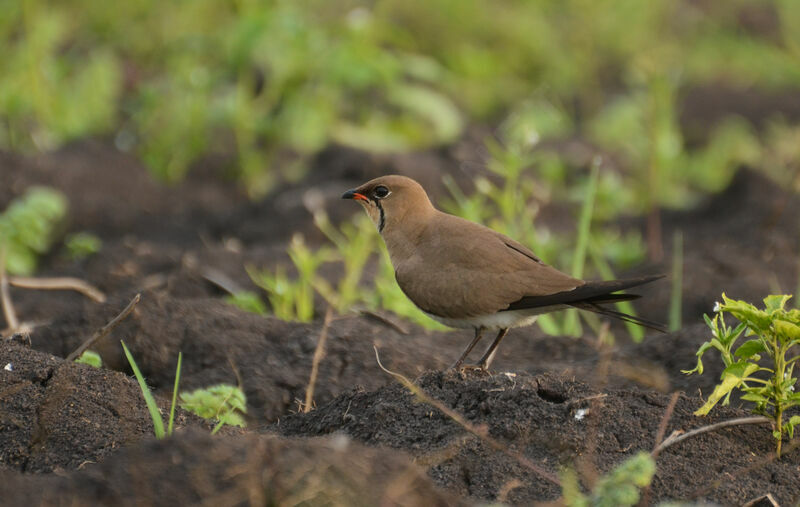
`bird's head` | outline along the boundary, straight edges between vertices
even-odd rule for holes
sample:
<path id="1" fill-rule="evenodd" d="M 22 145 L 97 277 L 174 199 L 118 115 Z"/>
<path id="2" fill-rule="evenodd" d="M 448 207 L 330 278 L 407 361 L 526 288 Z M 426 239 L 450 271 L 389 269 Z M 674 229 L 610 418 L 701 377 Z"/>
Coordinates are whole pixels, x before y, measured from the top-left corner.
<path id="1" fill-rule="evenodd" d="M 352 199 L 357 201 L 362 205 L 373 222 L 381 233 L 394 227 L 398 224 L 424 217 L 431 213 L 434 209 L 424 189 L 415 181 L 407 177 L 396 175 L 388 175 L 371 180 L 354 189 L 349 190 L 342 195 L 342 199 Z"/>

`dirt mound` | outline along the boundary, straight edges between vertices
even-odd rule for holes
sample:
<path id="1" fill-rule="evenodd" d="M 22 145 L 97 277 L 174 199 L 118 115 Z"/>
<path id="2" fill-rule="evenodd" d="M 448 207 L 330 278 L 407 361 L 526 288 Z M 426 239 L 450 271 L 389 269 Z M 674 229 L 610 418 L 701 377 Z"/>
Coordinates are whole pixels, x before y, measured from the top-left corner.
<path id="1" fill-rule="evenodd" d="M 82 470 L 59 475 L 31 476 L 0 472 L 0 488 L 4 505 L 62 505 L 66 506 L 123 505 L 293 505 L 299 504 L 369 506 L 373 505 L 428 506 L 463 505 L 459 500 L 437 489 L 419 468 L 401 453 L 364 447 L 343 436 L 326 439 L 301 440 L 252 435 L 237 437 L 212 437 L 207 432 L 189 431 L 163 441 L 150 440 L 120 452 L 101 464 L 88 465 Z"/>
<path id="2" fill-rule="evenodd" d="M 416 381 L 427 394 L 464 416 L 472 425 L 485 426 L 490 436 L 556 475 L 560 467 L 577 465 L 580 471 L 596 468 L 603 473 L 639 450 L 651 451 L 669 396 L 634 390 L 610 390 L 602 394 L 579 382 L 557 375 L 499 374 L 489 377 L 471 373 L 464 378 L 454 373 L 427 373 Z M 274 429 L 286 435 L 317 436 L 341 431 L 364 443 L 408 451 L 429 468 L 428 473 L 439 484 L 460 495 L 487 501 L 507 493 L 508 502 L 520 505 L 559 497 L 560 489 L 504 454 L 493 450 L 436 409 L 422 402 L 399 384 L 372 391 L 355 390 L 310 413 L 287 416 Z M 800 501 L 800 483 L 796 480 L 800 457 L 800 449 L 776 462 L 761 464 L 764 456 L 774 449 L 769 427 L 750 425 L 730 428 L 698 436 L 666 449 L 657 460 L 658 469 L 652 488 L 652 499 L 695 499 L 734 505 L 769 492 L 788 506 Z M 748 414 L 733 408 L 719 408 L 713 416 L 701 419 L 691 414 L 702 402 L 692 397 L 680 396 L 666 433 Z"/>
<path id="3" fill-rule="evenodd" d="M 0 343 L 0 362 L 4 368 L 0 373 L 0 461 L 6 467 L 27 472 L 45 472 L 60 468 L 72 469 L 88 462 L 99 461 L 112 452 L 152 434 L 152 423 L 137 384 L 121 373 L 83 365 L 66 363 L 62 360 L 5 340 Z"/>
<path id="4" fill-rule="evenodd" d="M 322 327 L 321 323 L 307 324 L 289 323 L 244 312 L 219 300 L 204 299 L 182 300 L 153 292 L 145 293 L 135 312 L 115 330 L 110 337 L 94 346 L 109 368 L 128 370 L 118 339 L 125 339 L 150 385 L 165 392 L 171 392 L 178 352 L 183 351 L 181 389 L 194 389 L 222 382 L 242 385 L 248 400 L 250 414 L 257 423 L 270 422 L 298 408 L 297 400 L 304 400 L 315 349 Z M 460 334 L 428 333 L 415 329 L 413 334 L 406 335 L 387 325 L 366 318 L 348 317 L 334 320 L 329 327 L 325 356 L 321 363 L 314 398 L 317 403 L 325 403 L 356 385 L 373 389 L 390 382 L 376 364 L 373 345 L 384 351 L 385 359 L 410 374 L 419 374 L 428 369 L 443 369 L 463 345 Z M 120 300 L 104 306 L 86 305 L 86 313 L 67 314 L 50 325 L 36 330 L 32 336 L 35 346 L 64 357 L 80 344 L 82 337 L 88 336 L 121 309 L 124 303 Z"/>
<path id="5" fill-rule="evenodd" d="M 268 423 L 297 410 L 308 385 L 314 351 L 323 327 L 322 323 L 291 323 L 246 313 L 217 299 L 178 300 L 162 292 L 146 292 L 135 312 L 106 339 L 93 346 L 109 368 L 129 371 L 118 340 L 125 339 L 150 384 L 165 397 L 171 393 L 178 351 L 184 352 L 181 389 L 194 389 L 222 382 L 243 385 L 254 424 Z M 535 375 L 548 372 L 568 376 L 593 385 L 600 383 L 617 388 L 644 387 L 666 392 L 678 389 L 691 394 L 711 392 L 721 372 L 722 362 L 710 358 L 705 362 L 706 374 L 687 376 L 680 372 L 695 367 L 697 348 L 710 337 L 705 324 L 688 326 L 675 333 L 648 335 L 642 344 L 623 344 L 609 350 L 598 348 L 596 340 L 546 336 L 534 328 L 512 329 L 492 364 L 499 371 L 518 371 Z M 388 325 L 365 317 L 352 316 L 335 319 L 328 328 L 328 339 L 315 388 L 314 403 L 321 405 L 356 386 L 371 390 L 391 383 L 391 378 L 379 369 L 372 346 L 377 347 L 385 364 L 412 378 L 427 370 L 442 370 L 451 364 L 470 340 L 469 331 L 428 332 L 410 325 L 407 335 Z M 125 299 L 119 298 L 106 305 L 85 304 L 83 311 L 63 315 L 47 326 L 36 329 L 31 337 L 36 348 L 64 357 L 124 307 Z"/>
<path id="6" fill-rule="evenodd" d="M 178 350 L 184 353 L 182 389 L 204 387 L 218 382 L 241 383 L 248 397 L 252 427 L 280 421 L 279 430 L 311 435 L 342 430 L 367 443 L 386 445 L 411 452 L 436 481 L 463 495 L 483 499 L 506 498 L 511 504 L 558 497 L 560 490 L 530 473 L 515 461 L 498 455 L 430 408 L 416 403 L 377 366 L 372 345 L 379 347 L 384 365 L 411 377 L 451 364 L 470 340 L 471 332 L 431 333 L 406 324 L 408 335 L 372 317 L 339 316 L 331 323 L 314 395 L 318 410 L 306 415 L 293 415 L 305 393 L 322 322 L 299 324 L 248 314 L 221 301 L 225 292 L 207 278 L 210 269 L 243 288 L 253 288 L 244 265 L 273 266 L 286 260 L 285 245 L 293 233 L 302 232 L 311 245 L 321 241 L 308 209 L 312 204 L 324 207 L 335 221 L 358 212 L 340 202 L 341 191 L 387 171 L 426 177 L 434 193 L 443 172 L 465 182 L 473 177 L 452 148 L 400 157 L 372 156 L 336 147 L 319 155 L 305 181 L 283 187 L 260 202 L 251 202 L 232 184 L 219 182 L 212 167 L 201 167 L 194 177 L 174 187 L 160 187 L 134 159 L 97 142 L 78 143 L 52 154 L 28 157 L 0 154 L 0 164 L 11 185 L 0 187 L 0 208 L 31 184 L 49 184 L 65 191 L 72 205 L 70 231 L 90 230 L 105 241 L 99 254 L 75 262 L 59 250 L 43 258 L 40 275 L 78 276 L 102 288 L 110 298 L 100 306 L 76 294 L 11 289 L 20 318 L 34 322 L 33 347 L 63 358 L 119 312 L 137 291 L 144 295 L 139 307 L 110 336 L 95 346 L 109 368 L 128 372 L 118 341 L 125 338 L 151 385 L 163 395 L 171 391 Z M 478 424 L 487 424 L 492 435 L 554 472 L 577 455 L 590 456 L 605 471 L 638 448 L 650 448 L 667 400 L 663 392 L 677 389 L 708 395 L 719 375 L 719 365 L 709 360 L 706 375 L 686 377 L 679 370 L 694 367 L 696 348 L 709 337 L 700 319 L 724 290 L 731 296 L 755 301 L 773 291 L 793 292 L 796 285 L 800 200 L 753 171 L 741 171 L 725 192 L 708 198 L 696 209 L 662 214 L 667 260 L 674 230 L 684 233 L 684 327 L 677 333 L 648 336 L 640 347 L 620 340 L 613 351 L 597 348 L 594 335 L 579 340 L 545 336 L 535 327 L 511 330 L 492 365 L 499 371 L 520 371 L 516 377 L 468 378 L 465 382 L 438 374 L 421 378 L 427 390 Z M 38 471 L 76 468 L 85 462 L 117 459 L 116 450 L 151 434 L 151 425 L 136 384 L 121 374 L 61 363 L 57 358 L 3 343 L 0 354 L 14 365 L 29 356 L 35 366 L 0 372 L 1 463 L 14 470 Z M 742 427 L 704 436 L 671 449 L 661 456 L 653 493 L 659 498 L 702 496 L 725 503 L 741 502 L 773 488 L 784 501 L 797 501 L 795 456 L 745 474 L 740 491 L 726 484 L 707 495 L 696 492 L 718 475 L 738 473 L 772 449 L 768 427 Z M 645 318 L 666 321 L 671 287 L 664 281 L 641 288 L 637 311 Z M 700 400 L 682 397 L 669 429 L 691 427 L 707 422 L 690 415 Z M 542 211 L 543 224 L 561 223 L 571 232 L 569 213 Z M 642 272 L 671 272 L 670 262 L 640 267 Z M 596 408 L 581 399 L 597 394 L 607 395 Z M 723 409 L 710 421 L 745 413 L 734 409 Z M 643 230 L 642 219 L 630 219 L 619 226 Z M 50 476 L 54 488 L 71 488 L 60 477 Z M 244 447 L 250 437 L 218 444 Z M 107 483 L 84 476 L 86 488 Z M 582 407 L 591 411 L 582 421 L 574 418 Z M 472 140 L 466 148 L 478 153 L 480 144 Z M 124 452 L 138 453 L 138 442 Z M 630 390 L 643 385 L 649 392 Z"/>

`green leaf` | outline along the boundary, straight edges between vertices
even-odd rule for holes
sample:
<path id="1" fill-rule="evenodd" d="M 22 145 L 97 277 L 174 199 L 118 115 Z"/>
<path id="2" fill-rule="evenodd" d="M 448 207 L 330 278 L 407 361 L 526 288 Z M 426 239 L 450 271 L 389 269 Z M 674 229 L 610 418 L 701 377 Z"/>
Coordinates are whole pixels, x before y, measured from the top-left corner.
<path id="1" fill-rule="evenodd" d="M 747 359 L 761 352 L 765 351 L 765 347 L 761 340 L 749 340 L 737 348 L 735 355 L 743 359 Z M 761 359 L 760 357 L 756 357 L 755 360 Z"/>
<path id="2" fill-rule="evenodd" d="M 578 480 L 577 475 L 573 469 L 567 468 L 561 472 L 562 493 L 564 504 L 571 507 L 589 507 L 589 499 L 583 494 Z"/>
<path id="3" fill-rule="evenodd" d="M 233 305 L 245 311 L 261 315 L 265 315 L 267 313 L 267 309 L 259 296 L 254 292 L 245 290 L 228 295 L 224 297 L 225 302 Z"/>
<path id="4" fill-rule="evenodd" d="M 779 320 L 777 318 L 772 324 L 782 343 L 788 340 L 796 340 L 800 339 L 800 326 L 784 320 Z"/>
<path id="5" fill-rule="evenodd" d="M 723 371 L 721 383 L 717 385 L 711 395 L 706 402 L 701 408 L 694 412 L 695 415 L 707 415 L 712 408 L 724 397 L 728 396 L 733 389 L 739 386 L 746 377 L 759 369 L 758 365 L 749 363 L 745 361 L 739 361 L 730 365 Z"/>
<path id="6" fill-rule="evenodd" d="M 598 481 L 592 493 L 591 500 L 591 505 L 598 506 L 629 506 L 636 505 L 639 500 L 639 493 L 638 489 L 647 486 L 651 481 L 656 469 L 655 460 L 646 452 L 639 452 L 622 463 L 609 473 Z"/>
<path id="7" fill-rule="evenodd" d="M 75 361 L 76 363 L 85 364 L 89 365 L 93 367 L 98 368 L 102 367 L 102 361 L 101 356 L 97 353 L 90 350 L 85 350 Z"/>
<path id="8" fill-rule="evenodd" d="M 240 426 L 245 426 L 245 421 L 241 414 L 246 413 L 246 399 L 244 393 L 239 387 L 228 384 L 219 384 L 204 389 L 200 389 L 190 392 L 184 392 L 180 394 L 180 406 L 206 419 L 213 419 L 225 424 Z"/>
<path id="9" fill-rule="evenodd" d="M 696 367 L 691 370 L 681 370 L 683 373 L 688 375 L 696 372 L 699 374 L 703 374 L 703 364 L 701 359 L 703 355 L 706 351 L 712 347 L 711 341 L 706 341 L 708 342 L 704 342 L 698 350 L 696 354 L 698 358 Z"/>
<path id="10" fill-rule="evenodd" d="M 393 103 L 402 108 L 406 109 L 427 120 L 433 125 L 433 141 L 439 143 L 452 142 L 461 132 L 464 125 L 457 107 L 447 96 L 425 86 L 408 84 L 397 84 L 389 90 L 388 98 Z"/>
<path id="11" fill-rule="evenodd" d="M 179 351 L 179 354 L 176 368 L 176 372 L 171 403 L 170 409 L 170 413 L 168 422 L 167 435 L 171 436 L 173 432 L 175 409 L 177 405 L 176 401 L 178 393 L 179 384 L 180 380 L 180 376 L 182 365 L 182 352 Z"/>
<path id="12" fill-rule="evenodd" d="M 800 416 L 795 415 L 790 418 L 786 423 L 784 427 L 786 431 L 790 438 L 794 438 L 794 429 L 796 425 L 800 424 Z"/>
<path id="13" fill-rule="evenodd" d="M 98 252 L 102 247 L 102 240 L 97 236 L 88 232 L 80 232 L 69 235 L 64 241 L 69 257 L 74 260 L 79 260 L 84 259 Z"/>
<path id="14" fill-rule="evenodd" d="M 792 298 L 792 295 L 770 295 L 763 299 L 765 305 L 765 309 L 767 313 L 772 314 L 779 310 L 783 310 L 787 301 Z"/>
<path id="15" fill-rule="evenodd" d="M 751 401 L 759 403 L 764 403 L 768 401 L 769 401 L 767 397 L 757 394 L 753 393 L 748 393 L 741 396 L 741 400 Z"/>
<path id="16" fill-rule="evenodd" d="M 730 313 L 742 322 L 746 322 L 749 326 L 760 332 L 767 330 L 771 322 L 771 318 L 765 311 L 759 310 L 754 306 L 743 301 L 731 300 L 723 293 L 724 304 L 720 306 L 722 311 Z"/>

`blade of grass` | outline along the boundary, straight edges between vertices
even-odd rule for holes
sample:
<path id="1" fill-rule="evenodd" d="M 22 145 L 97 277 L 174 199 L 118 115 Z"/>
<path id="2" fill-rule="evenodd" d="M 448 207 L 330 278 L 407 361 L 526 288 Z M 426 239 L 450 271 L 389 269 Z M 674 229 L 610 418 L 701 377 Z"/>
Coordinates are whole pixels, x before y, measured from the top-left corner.
<path id="1" fill-rule="evenodd" d="M 573 277 L 580 279 L 583 278 L 587 251 L 589 246 L 591 225 L 594 211 L 594 202 L 598 184 L 599 170 L 601 159 L 600 157 L 595 157 L 592 163 L 589 179 L 579 220 L 577 232 L 578 236 L 576 247 L 574 254 L 571 273 Z M 577 310 L 569 310 L 565 322 L 565 330 L 569 335 L 579 336 L 582 332 Z"/>
<path id="2" fill-rule="evenodd" d="M 681 328 L 682 320 L 682 305 L 683 253 L 683 237 L 681 231 L 675 231 L 673 238 L 672 280 L 669 315 L 669 331 L 676 331 Z"/>
<path id="3" fill-rule="evenodd" d="M 173 432 L 173 427 L 175 410 L 178 391 L 181 370 L 182 364 L 182 354 L 183 353 L 179 352 L 177 367 L 172 398 L 167 432 L 167 436 L 171 436 Z"/>
<path id="4" fill-rule="evenodd" d="M 225 424 L 223 421 L 219 421 L 215 427 L 213 429 L 211 433 L 211 435 L 215 435 L 223 426 Z"/>
<path id="5" fill-rule="evenodd" d="M 156 438 L 161 439 L 165 438 L 165 432 L 163 423 L 159 409 L 152 394 L 143 377 L 133 357 L 123 341 L 121 341 L 122 347 L 141 389 L 143 397 L 145 401 L 154 426 L 154 431 Z"/>

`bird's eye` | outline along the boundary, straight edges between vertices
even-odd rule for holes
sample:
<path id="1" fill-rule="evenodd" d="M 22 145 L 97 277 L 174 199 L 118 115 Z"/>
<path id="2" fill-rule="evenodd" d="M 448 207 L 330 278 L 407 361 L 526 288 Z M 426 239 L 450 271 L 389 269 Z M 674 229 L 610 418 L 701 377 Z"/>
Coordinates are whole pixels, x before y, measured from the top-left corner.
<path id="1" fill-rule="evenodd" d="M 375 198 L 380 199 L 384 198 L 388 196 L 390 192 L 388 188 L 382 185 L 379 185 L 374 189 L 373 194 Z"/>

